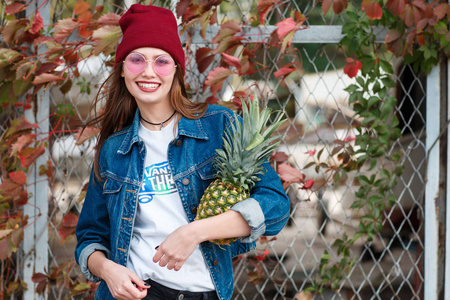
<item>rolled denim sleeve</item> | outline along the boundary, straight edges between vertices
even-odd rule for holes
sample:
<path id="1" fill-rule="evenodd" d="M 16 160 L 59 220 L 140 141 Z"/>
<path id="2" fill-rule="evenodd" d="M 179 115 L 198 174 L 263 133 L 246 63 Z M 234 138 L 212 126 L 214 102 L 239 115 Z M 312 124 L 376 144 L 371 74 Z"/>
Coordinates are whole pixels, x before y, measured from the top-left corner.
<path id="1" fill-rule="evenodd" d="M 264 234 L 266 228 L 265 223 L 265 219 L 264 214 L 259 204 L 254 198 L 249 198 L 232 206 L 231 209 L 235 211 L 240 213 L 247 222 L 251 229 L 251 233 L 250 236 L 241 238 L 240 241 L 244 243 L 250 243 L 254 241 L 259 237 Z"/>
<path id="2" fill-rule="evenodd" d="M 82 273 L 88 280 L 94 282 L 98 282 L 102 280 L 102 279 L 92 274 L 88 268 L 87 262 L 89 257 L 92 253 L 96 251 L 103 251 L 108 259 L 110 255 L 110 253 L 109 249 L 108 249 L 102 245 L 97 243 L 93 243 L 86 246 L 81 252 L 79 256 L 78 262 Z"/>
<path id="3" fill-rule="evenodd" d="M 236 204 L 231 208 L 241 214 L 247 222 L 251 228 L 251 235 L 247 237 L 242 238 L 240 242 L 249 243 L 254 241 L 262 235 L 273 236 L 279 233 L 285 226 L 289 217 L 290 209 L 290 201 L 285 192 L 278 175 L 268 163 L 263 164 L 265 170 L 264 174 L 260 176 L 261 180 L 257 182 L 251 191 L 250 198 Z"/>

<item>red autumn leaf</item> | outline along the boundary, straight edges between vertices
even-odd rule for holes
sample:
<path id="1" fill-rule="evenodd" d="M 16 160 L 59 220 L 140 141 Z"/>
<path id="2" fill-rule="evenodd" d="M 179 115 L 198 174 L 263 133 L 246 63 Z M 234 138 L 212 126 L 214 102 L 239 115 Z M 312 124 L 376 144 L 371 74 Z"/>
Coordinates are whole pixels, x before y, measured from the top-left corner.
<path id="1" fill-rule="evenodd" d="M 235 35 L 236 33 L 241 31 L 241 27 L 239 23 L 237 21 L 231 20 L 222 24 L 218 33 L 211 41 L 213 43 L 218 43 L 225 39 L 229 38 Z"/>
<path id="2" fill-rule="evenodd" d="M 362 8 L 366 13 L 366 14 L 370 20 L 371 19 L 376 20 L 381 19 L 382 15 L 382 10 L 380 5 L 378 2 L 370 0 L 363 0 L 362 4 Z"/>
<path id="3" fill-rule="evenodd" d="M 28 193 L 26 189 L 25 189 L 21 191 L 18 201 L 16 202 L 18 206 L 22 206 L 28 203 Z"/>
<path id="4" fill-rule="evenodd" d="M 19 249 L 20 243 L 23 239 L 23 228 L 19 227 L 20 228 L 14 229 L 4 238 L 0 240 L 0 260 L 4 260 L 10 257 L 11 257 L 12 253 L 16 252 Z"/>
<path id="5" fill-rule="evenodd" d="M 322 3 L 322 9 L 323 15 L 326 15 L 328 12 L 332 4 L 333 0 L 323 0 Z"/>
<path id="6" fill-rule="evenodd" d="M 100 131 L 101 130 L 97 127 L 86 127 L 88 128 L 80 129 L 78 130 L 74 137 L 74 138 L 76 141 L 76 145 L 81 145 L 87 140 L 96 136 Z"/>
<path id="7" fill-rule="evenodd" d="M 191 3 L 191 0 L 179 0 L 176 6 L 176 13 L 178 17 L 183 17 L 183 16 Z M 183 19 L 184 22 L 187 20 Z"/>
<path id="8" fill-rule="evenodd" d="M 405 12 L 403 16 L 403 20 L 405 23 L 407 27 L 412 27 L 414 24 L 414 10 L 412 6 L 408 4 L 405 9 Z"/>
<path id="9" fill-rule="evenodd" d="M 57 42 L 61 42 L 72 34 L 72 32 L 80 26 L 80 24 L 68 18 L 69 19 L 63 19 L 58 21 L 54 28 L 54 35 L 55 39 Z"/>
<path id="10" fill-rule="evenodd" d="M 32 21 L 32 26 L 30 30 L 28 31 L 33 34 L 34 34 L 38 33 L 42 28 L 43 30 L 43 20 L 41 16 L 39 10 L 35 15 Z"/>
<path id="11" fill-rule="evenodd" d="M 275 24 L 278 28 L 277 29 L 277 33 L 280 40 L 282 40 L 288 33 L 297 31 L 299 28 L 299 24 L 297 24 L 293 18 L 287 18 L 282 21 Z"/>
<path id="12" fill-rule="evenodd" d="M 19 196 L 21 191 L 23 190 L 23 187 L 14 182 L 12 179 L 8 178 L 6 178 L 0 185 L 0 190 L 2 194 L 2 195 L 7 196 L 13 198 L 15 198 Z"/>
<path id="13" fill-rule="evenodd" d="M 46 165 L 40 165 L 39 168 L 39 175 L 41 176 L 45 175 L 49 178 L 52 178 L 53 176 L 53 165 L 50 159 L 49 158 Z"/>
<path id="14" fill-rule="evenodd" d="M 443 19 L 447 14 L 447 18 L 450 18 L 450 5 L 447 3 L 440 3 L 433 9 L 434 13 L 438 19 L 439 20 Z"/>
<path id="15" fill-rule="evenodd" d="M 264 261 L 266 258 L 266 256 L 262 255 L 258 255 L 254 257 L 258 262 Z"/>
<path id="16" fill-rule="evenodd" d="M 67 227 L 76 227 L 78 220 L 78 216 L 75 214 L 71 212 L 70 212 L 63 218 L 62 222 L 62 226 Z"/>
<path id="17" fill-rule="evenodd" d="M 300 188 L 306 190 L 311 189 L 314 183 L 314 180 L 313 179 L 310 179 L 306 180 L 304 184 L 304 185 Z"/>
<path id="18" fill-rule="evenodd" d="M 333 10 L 336 15 L 340 14 L 342 12 L 347 8 L 348 4 L 348 0 L 333 0 Z"/>
<path id="19" fill-rule="evenodd" d="M 10 178 L 16 183 L 20 185 L 25 185 L 26 183 L 26 176 L 24 172 L 22 171 L 17 171 L 13 172 L 10 172 L 9 174 L 9 178 Z"/>
<path id="20" fill-rule="evenodd" d="M 241 31 L 241 27 L 239 23 L 233 20 L 230 20 L 221 25 L 221 27 L 217 35 L 212 39 L 212 43 L 219 43 L 213 53 L 217 54 L 225 52 L 241 44 L 241 42 L 244 38 L 240 36 L 235 36 L 235 34 Z"/>
<path id="21" fill-rule="evenodd" d="M 117 26 L 119 25 L 119 21 L 120 17 L 118 14 L 112 13 L 108 13 L 106 14 L 101 16 L 97 22 L 98 25 L 100 26 L 104 26 L 108 25 Z"/>
<path id="22" fill-rule="evenodd" d="M 386 4 L 386 7 L 392 10 L 393 14 L 398 16 L 404 12 L 406 5 L 404 4 L 406 4 L 405 0 L 388 0 Z"/>
<path id="23" fill-rule="evenodd" d="M 2 29 L 1 36 L 4 42 L 11 44 L 12 43 L 17 43 L 19 38 L 22 34 L 23 30 L 28 26 L 28 20 L 19 19 L 17 20 L 12 20 L 8 21 L 4 27 Z"/>
<path id="24" fill-rule="evenodd" d="M 271 158 L 271 160 L 276 162 L 278 163 L 282 163 L 288 160 L 289 156 L 286 153 L 282 152 L 276 152 Z"/>
<path id="25" fill-rule="evenodd" d="M 305 175 L 298 169 L 293 167 L 286 163 L 284 163 L 277 166 L 277 173 L 279 174 L 280 178 L 288 184 L 295 183 L 301 183 L 305 180 Z"/>
<path id="26" fill-rule="evenodd" d="M 48 73 L 44 73 L 35 77 L 35 78 L 32 83 L 32 84 L 37 85 L 43 84 L 56 81 L 64 80 L 64 78 L 63 77 Z"/>
<path id="27" fill-rule="evenodd" d="M 20 117 L 14 120 L 13 120 L 9 130 L 8 131 L 8 135 L 13 134 L 22 133 L 20 132 L 29 131 L 40 127 L 37 124 L 31 123 L 24 117 Z"/>
<path id="28" fill-rule="evenodd" d="M 31 278 L 34 283 L 40 283 L 46 281 L 47 281 L 48 277 L 48 276 L 42 273 L 34 273 Z"/>
<path id="29" fill-rule="evenodd" d="M 310 157 L 311 155 L 311 157 L 315 155 L 316 151 L 316 149 L 313 149 L 308 151 L 304 153 L 307 154 L 309 154 Z"/>
<path id="30" fill-rule="evenodd" d="M 284 78 L 286 77 L 293 72 L 297 70 L 298 70 L 292 63 L 283 67 L 274 73 L 275 78 L 279 79 L 279 78 L 283 76 Z"/>
<path id="31" fill-rule="evenodd" d="M 231 75 L 236 74 L 236 73 L 226 68 L 222 67 L 217 67 L 212 70 L 208 75 L 205 81 L 204 86 L 205 90 L 206 86 L 210 86 L 211 92 L 215 95 L 221 90 L 223 83 L 223 81 Z"/>
<path id="32" fill-rule="evenodd" d="M 208 104 L 215 104 L 219 102 L 219 99 L 214 96 L 211 96 L 209 97 L 204 101 Z"/>
<path id="33" fill-rule="evenodd" d="M 347 63 L 346 66 L 344 68 L 344 73 L 348 75 L 351 78 L 355 77 L 360 69 L 362 68 L 362 63 L 359 61 L 352 58 L 348 58 L 346 59 Z"/>
<path id="34" fill-rule="evenodd" d="M 75 15 L 79 15 L 84 13 L 90 10 L 91 5 L 89 2 L 85 1 L 77 1 L 74 6 L 73 11 Z"/>
<path id="35" fill-rule="evenodd" d="M 211 86 L 211 85 L 223 82 L 230 75 L 235 74 L 237 74 L 229 69 L 222 67 L 218 67 L 216 68 L 215 68 L 209 73 L 205 82 L 206 86 Z"/>
<path id="36" fill-rule="evenodd" d="M 196 50 L 195 57 L 196 61 L 199 72 L 202 73 L 208 68 L 214 59 L 214 55 L 209 55 L 212 51 L 212 49 L 208 47 L 203 47 Z"/>
<path id="37" fill-rule="evenodd" d="M 264 21 L 272 8 L 280 1 L 276 0 L 263 0 L 257 4 L 257 13 L 259 17 L 259 20 L 260 24 L 264 24 Z"/>
<path id="38" fill-rule="evenodd" d="M 116 26 L 107 25 L 102 27 L 98 29 L 93 32 L 92 37 L 94 41 L 94 46 L 93 44 L 94 49 L 93 54 L 98 55 L 101 53 L 108 55 L 115 51 L 117 45 L 122 35 L 120 28 Z"/>
<path id="39" fill-rule="evenodd" d="M 356 140 L 356 137 L 352 135 L 345 137 L 344 141 L 343 139 L 344 143 L 346 143 L 351 142 Z"/>
<path id="40" fill-rule="evenodd" d="M 5 12 L 7 15 L 11 15 L 16 14 L 26 9 L 28 7 L 24 4 L 19 2 L 15 2 L 11 4 L 10 4 L 5 7 Z"/>
<path id="41" fill-rule="evenodd" d="M 35 162 L 35 160 L 45 152 L 45 149 L 42 145 L 36 148 L 27 148 L 21 151 L 18 155 L 22 165 L 24 168 L 28 168 L 31 164 Z"/>
<path id="42" fill-rule="evenodd" d="M 403 43 L 402 34 L 400 31 L 396 30 L 390 30 L 387 34 L 385 39 L 385 43 L 387 46 L 387 50 L 397 56 L 401 55 L 403 51 Z"/>
<path id="43" fill-rule="evenodd" d="M 15 155 L 17 153 L 21 151 L 35 141 L 35 138 L 38 136 L 35 134 L 24 134 L 26 135 L 22 135 L 16 140 L 18 141 L 14 143 L 11 148 L 12 149 L 11 154 L 11 155 Z"/>
<path id="44" fill-rule="evenodd" d="M 225 63 L 226 63 L 230 66 L 231 66 L 235 67 L 238 71 L 240 73 L 241 68 L 241 64 L 239 58 L 237 58 L 231 55 L 224 53 L 222 53 L 222 55 L 224 59 Z"/>
<path id="45" fill-rule="evenodd" d="M 306 21 L 306 17 L 300 12 L 299 11 L 295 11 L 294 13 L 294 17 L 297 23 L 302 24 Z"/>

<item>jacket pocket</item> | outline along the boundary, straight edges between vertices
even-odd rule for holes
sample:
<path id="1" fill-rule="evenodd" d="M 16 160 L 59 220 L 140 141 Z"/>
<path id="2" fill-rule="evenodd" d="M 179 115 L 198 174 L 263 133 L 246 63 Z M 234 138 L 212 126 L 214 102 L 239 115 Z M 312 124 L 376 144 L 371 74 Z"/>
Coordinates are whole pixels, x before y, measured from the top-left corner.
<path id="1" fill-rule="evenodd" d="M 214 167 L 214 162 L 215 156 L 212 157 L 201 164 L 199 166 L 197 170 L 197 172 L 200 178 L 205 181 L 211 181 L 216 178 L 216 175 L 217 171 Z"/>
<path id="2" fill-rule="evenodd" d="M 112 179 L 111 177 L 107 177 L 105 182 L 103 186 L 103 193 L 107 200 L 108 208 L 110 208 L 112 203 L 116 203 L 120 200 L 119 199 L 123 185 L 125 183 Z"/>

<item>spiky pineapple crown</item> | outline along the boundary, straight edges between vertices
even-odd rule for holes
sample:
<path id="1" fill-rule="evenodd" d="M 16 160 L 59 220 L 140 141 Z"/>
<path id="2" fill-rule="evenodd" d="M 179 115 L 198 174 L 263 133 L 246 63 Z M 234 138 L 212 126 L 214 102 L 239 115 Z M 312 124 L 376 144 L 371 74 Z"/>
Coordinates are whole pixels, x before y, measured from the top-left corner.
<path id="1" fill-rule="evenodd" d="M 265 108 L 260 111 L 259 102 L 255 95 L 248 105 L 242 98 L 242 123 L 237 115 L 235 115 L 235 121 L 227 131 L 223 139 L 224 142 L 223 149 L 216 149 L 217 154 L 216 165 L 218 170 L 217 175 L 223 182 L 228 183 L 234 186 L 249 190 L 261 179 L 257 175 L 264 174 L 264 167 L 261 166 L 265 161 L 277 147 L 280 142 L 279 136 L 271 137 L 272 133 L 285 121 L 282 120 L 283 114 L 279 114 L 273 123 L 266 128 L 272 112 L 269 108 Z"/>

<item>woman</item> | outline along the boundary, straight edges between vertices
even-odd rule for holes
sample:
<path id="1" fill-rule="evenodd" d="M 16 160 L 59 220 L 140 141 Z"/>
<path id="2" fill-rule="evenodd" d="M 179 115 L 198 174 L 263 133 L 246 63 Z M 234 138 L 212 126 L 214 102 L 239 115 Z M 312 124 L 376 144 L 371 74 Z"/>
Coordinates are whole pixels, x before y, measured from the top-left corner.
<path id="1" fill-rule="evenodd" d="M 177 23 L 171 11 L 158 7 L 135 4 L 119 19 L 123 37 L 117 49 L 115 69 L 108 80 L 105 107 L 97 118 L 88 125 L 99 125 L 101 129 L 88 190 L 76 231 L 78 243 L 74 253 L 84 275 L 91 281 L 101 281 L 96 293 L 96 299 L 230 299 L 233 291 L 232 257 L 247 252 L 255 247 L 254 241 L 262 234 L 275 235 L 285 226 L 289 212 L 289 203 L 276 173 L 269 167 L 263 178 L 254 188 L 250 198 L 239 203 L 223 214 L 194 222 L 197 207 L 204 190 L 214 178 L 215 172 L 213 164 L 216 149 L 221 148 L 223 131 L 234 121 L 233 113 L 224 107 L 193 103 L 188 100 L 184 85 L 184 54 L 178 33 Z M 237 242 L 220 247 L 207 241 L 241 236 Z"/>

